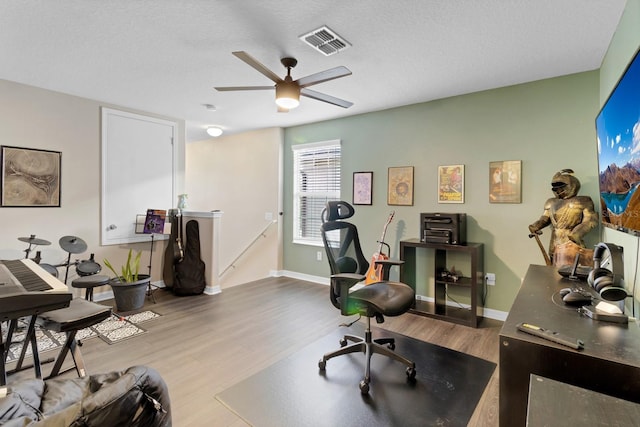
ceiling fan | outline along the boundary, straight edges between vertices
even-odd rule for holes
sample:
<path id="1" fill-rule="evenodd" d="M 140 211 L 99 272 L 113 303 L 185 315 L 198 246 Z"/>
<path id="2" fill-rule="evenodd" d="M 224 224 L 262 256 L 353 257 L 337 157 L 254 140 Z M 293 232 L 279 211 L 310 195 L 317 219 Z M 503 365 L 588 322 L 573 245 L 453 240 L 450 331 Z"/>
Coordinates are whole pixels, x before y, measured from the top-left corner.
<path id="1" fill-rule="evenodd" d="M 275 85 L 269 86 L 214 87 L 218 91 L 272 90 L 275 89 L 276 93 L 276 102 L 279 112 L 286 112 L 298 106 L 300 95 L 345 108 L 349 108 L 354 103 L 309 89 L 307 87 L 331 80 L 351 75 L 351 71 L 343 65 L 323 71 L 298 79 L 294 81 L 291 76 L 291 69 L 297 65 L 297 60 L 294 58 L 286 57 L 281 59 L 281 63 L 287 70 L 287 76 L 283 79 L 245 52 L 243 51 L 236 51 L 232 54 L 240 59 L 273 81 Z"/>

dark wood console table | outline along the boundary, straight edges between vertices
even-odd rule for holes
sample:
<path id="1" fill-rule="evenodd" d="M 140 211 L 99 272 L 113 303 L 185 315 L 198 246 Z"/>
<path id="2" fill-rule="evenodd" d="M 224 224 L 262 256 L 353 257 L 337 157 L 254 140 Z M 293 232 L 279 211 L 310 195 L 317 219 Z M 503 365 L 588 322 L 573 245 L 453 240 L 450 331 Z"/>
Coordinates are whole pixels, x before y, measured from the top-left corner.
<path id="1" fill-rule="evenodd" d="M 400 259 L 405 262 L 400 271 L 400 281 L 409 285 L 415 290 L 416 284 L 417 257 L 415 252 L 419 249 L 425 249 L 433 252 L 434 264 L 433 268 L 434 294 L 434 302 L 416 300 L 415 305 L 411 312 L 473 327 L 477 327 L 482 316 L 483 304 L 482 300 L 484 273 L 483 243 L 468 243 L 464 245 L 453 245 L 434 243 L 425 243 L 417 239 L 400 241 Z M 439 277 L 439 273 L 450 268 L 447 264 L 447 254 L 460 254 L 467 257 L 470 272 L 468 277 L 462 277 L 455 281 L 448 278 Z M 469 293 L 470 307 L 466 308 L 458 307 L 447 304 L 447 286 L 467 288 Z"/>
<path id="2" fill-rule="evenodd" d="M 500 333 L 499 386 L 500 426 L 525 426 L 527 414 L 527 402 L 530 384 L 530 374 L 538 375 L 575 386 L 640 404 L 640 328 L 634 320 L 624 324 L 599 321 L 580 315 L 575 307 L 565 306 L 559 296 L 559 290 L 568 287 L 578 287 L 595 295 L 594 291 L 584 282 L 571 281 L 560 276 L 554 267 L 530 265 L 519 292 Z M 584 349 L 576 350 L 517 330 L 517 325 L 522 322 L 529 323 L 584 341 Z"/>

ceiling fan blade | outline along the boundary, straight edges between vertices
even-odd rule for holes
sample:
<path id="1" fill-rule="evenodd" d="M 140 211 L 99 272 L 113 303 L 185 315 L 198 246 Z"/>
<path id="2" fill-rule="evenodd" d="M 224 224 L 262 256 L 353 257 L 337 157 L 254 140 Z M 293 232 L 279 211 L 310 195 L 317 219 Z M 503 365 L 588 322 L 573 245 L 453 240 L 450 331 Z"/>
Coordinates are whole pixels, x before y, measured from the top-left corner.
<path id="1" fill-rule="evenodd" d="M 301 88 L 307 87 L 316 84 L 324 82 L 338 78 L 348 76 L 353 73 L 347 68 L 343 66 L 339 66 L 334 68 L 319 72 L 296 80 L 296 84 L 297 82 Z"/>
<path id="2" fill-rule="evenodd" d="M 305 88 L 303 88 L 300 92 L 301 95 L 314 99 L 328 103 L 345 108 L 348 108 L 354 104 L 351 102 L 322 93 Z"/>
<path id="3" fill-rule="evenodd" d="M 271 90 L 275 89 L 275 86 L 244 86 L 240 87 L 213 87 L 218 91 L 238 91 L 259 90 Z"/>
<path id="4" fill-rule="evenodd" d="M 283 81 L 280 77 L 258 61 L 245 52 L 243 51 L 236 51 L 231 53 L 258 71 L 276 83 Z"/>

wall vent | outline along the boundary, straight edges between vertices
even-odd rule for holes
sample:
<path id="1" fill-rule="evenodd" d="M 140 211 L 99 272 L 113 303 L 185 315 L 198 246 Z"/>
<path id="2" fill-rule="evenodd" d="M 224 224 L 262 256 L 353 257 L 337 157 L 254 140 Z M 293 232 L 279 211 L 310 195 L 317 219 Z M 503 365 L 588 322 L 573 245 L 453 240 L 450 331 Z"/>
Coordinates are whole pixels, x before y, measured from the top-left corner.
<path id="1" fill-rule="evenodd" d="M 298 37 L 304 42 L 324 55 L 329 56 L 347 48 L 351 46 L 349 42 L 327 27 L 325 26 Z"/>

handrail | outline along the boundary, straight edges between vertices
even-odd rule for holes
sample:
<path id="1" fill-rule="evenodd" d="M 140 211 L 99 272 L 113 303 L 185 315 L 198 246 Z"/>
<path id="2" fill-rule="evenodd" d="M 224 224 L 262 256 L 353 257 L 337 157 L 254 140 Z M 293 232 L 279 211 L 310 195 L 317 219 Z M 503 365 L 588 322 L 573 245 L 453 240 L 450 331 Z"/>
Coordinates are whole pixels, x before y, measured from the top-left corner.
<path id="1" fill-rule="evenodd" d="M 260 237 L 266 237 L 265 233 L 268 229 L 272 225 L 278 221 L 276 220 L 272 220 L 241 252 L 220 274 L 219 277 L 222 277 L 231 267 L 235 268 L 235 264 L 253 245 L 257 242 Z"/>

